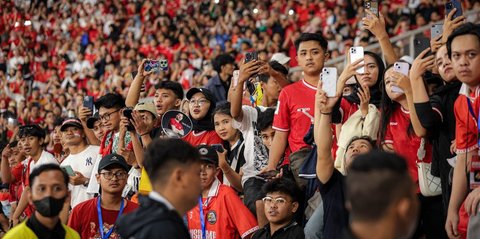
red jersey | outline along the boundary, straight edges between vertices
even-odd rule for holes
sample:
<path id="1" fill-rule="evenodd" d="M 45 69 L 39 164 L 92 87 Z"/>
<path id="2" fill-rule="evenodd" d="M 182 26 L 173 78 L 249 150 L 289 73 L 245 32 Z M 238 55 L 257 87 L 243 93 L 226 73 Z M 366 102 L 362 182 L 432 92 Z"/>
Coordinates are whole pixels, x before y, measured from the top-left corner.
<path id="1" fill-rule="evenodd" d="M 417 162 L 418 158 L 417 153 L 421 143 L 421 138 L 416 136 L 414 133 L 410 134 L 409 135 L 408 130 L 410 123 L 410 118 L 409 111 L 407 111 L 401 107 L 397 107 L 392 114 L 389 121 L 386 132 L 384 142 L 382 143 L 388 144 L 392 144 L 395 152 L 403 157 L 407 160 L 407 164 L 411 178 L 417 185 L 417 192 L 419 192 L 418 181 L 418 169 Z M 423 162 L 431 162 L 432 156 L 432 147 L 430 143 L 426 139 L 425 146 L 426 153 Z"/>
<path id="2" fill-rule="evenodd" d="M 289 148 L 291 152 L 295 152 L 305 147 L 310 147 L 304 142 L 303 138 L 307 133 L 313 121 L 314 113 L 315 96 L 316 92 L 316 86 L 310 85 L 306 81 L 302 80 L 289 85 L 282 89 L 281 93 L 280 93 L 275 114 L 272 128 L 276 130 L 287 132 L 289 131 L 288 140 Z"/>
<path id="3" fill-rule="evenodd" d="M 97 208 L 97 202 L 98 198 L 94 198 L 79 204 L 73 208 L 69 218 L 68 225 L 69 226 L 79 233 L 82 239 L 88 239 L 101 238 L 98 224 L 99 224 Z M 115 210 L 109 210 L 101 208 L 103 224 L 102 229 L 104 231 L 104 235 L 114 226 L 118 216 L 119 211 Z M 128 214 L 138 208 L 138 205 L 125 199 L 126 203 L 122 215 Z M 112 239 L 117 239 L 121 237 L 114 230 L 111 234 L 109 238 Z"/>
<path id="4" fill-rule="evenodd" d="M 203 214 L 206 232 L 206 238 L 213 239 L 229 239 L 244 238 L 249 235 L 250 235 L 258 229 L 256 219 L 246 206 L 242 203 L 241 199 L 237 196 L 236 192 L 228 186 L 222 184 L 217 180 L 215 180 L 211 187 L 207 198 L 202 198 L 203 206 Z M 202 239 L 202 232 L 199 206 L 196 206 L 187 213 L 188 228 L 192 239 Z"/>
<path id="5" fill-rule="evenodd" d="M 461 153 L 465 153 L 473 150 L 478 148 L 478 133 L 477 120 L 479 111 L 480 103 L 480 97 L 476 97 L 479 95 L 480 87 L 475 92 L 468 97 L 463 94 L 459 94 L 455 102 L 454 107 L 454 113 L 456 121 L 456 148 L 457 146 L 456 152 L 457 154 Z M 474 116 L 469 110 L 468 101 L 470 101 L 472 108 Z"/>
<path id="6" fill-rule="evenodd" d="M 209 145 L 216 144 L 220 144 L 223 142 L 222 140 L 213 129 L 210 131 L 203 131 L 195 133 L 194 131 L 191 131 L 188 135 L 183 138 L 183 140 L 189 143 L 193 146 L 196 146 L 204 144 Z"/>

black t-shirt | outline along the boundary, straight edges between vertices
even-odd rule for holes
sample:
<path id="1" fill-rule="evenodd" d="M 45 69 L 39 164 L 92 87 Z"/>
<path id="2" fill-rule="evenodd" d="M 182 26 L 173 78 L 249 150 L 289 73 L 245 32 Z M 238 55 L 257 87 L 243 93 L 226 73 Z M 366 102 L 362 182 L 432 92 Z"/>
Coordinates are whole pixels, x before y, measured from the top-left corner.
<path id="1" fill-rule="evenodd" d="M 294 221 L 293 221 L 288 225 L 278 230 L 272 235 L 270 235 L 270 228 L 269 224 L 255 232 L 255 233 L 252 237 L 252 239 L 284 239 L 282 238 L 289 239 L 304 239 L 305 237 L 304 233 L 303 228 Z"/>
<path id="2" fill-rule="evenodd" d="M 335 169 L 329 181 L 325 184 L 320 183 L 319 187 L 323 202 L 324 216 L 324 225 L 323 238 L 335 239 L 336 238 L 341 238 L 342 232 L 348 225 L 348 212 L 345 206 L 345 193 L 344 189 L 345 185 L 345 178 L 339 171 Z"/>

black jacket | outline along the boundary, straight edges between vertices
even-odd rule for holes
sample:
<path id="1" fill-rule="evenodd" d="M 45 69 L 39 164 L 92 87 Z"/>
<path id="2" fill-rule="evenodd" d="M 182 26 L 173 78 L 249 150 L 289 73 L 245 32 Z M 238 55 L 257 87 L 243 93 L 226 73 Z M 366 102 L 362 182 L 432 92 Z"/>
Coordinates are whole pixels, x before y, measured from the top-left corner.
<path id="1" fill-rule="evenodd" d="M 176 211 L 170 210 L 162 203 L 156 201 L 148 197 L 140 197 L 140 207 L 136 210 L 123 216 L 119 219 L 117 231 L 123 239 L 146 239 L 150 238 L 163 239 L 191 239 L 188 230 L 179 214 Z"/>

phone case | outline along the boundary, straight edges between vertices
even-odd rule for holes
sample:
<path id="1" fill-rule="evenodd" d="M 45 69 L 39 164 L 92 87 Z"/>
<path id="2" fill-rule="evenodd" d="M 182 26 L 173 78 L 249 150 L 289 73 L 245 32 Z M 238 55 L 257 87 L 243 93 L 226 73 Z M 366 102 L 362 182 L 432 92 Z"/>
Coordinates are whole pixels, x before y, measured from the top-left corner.
<path id="1" fill-rule="evenodd" d="M 255 51 L 251 51 L 253 52 L 247 52 L 245 55 L 245 63 L 247 63 L 254 60 L 258 60 L 258 53 Z"/>
<path id="2" fill-rule="evenodd" d="M 236 87 L 238 85 L 239 75 L 239 70 L 234 70 L 233 73 L 232 79 L 233 83 L 233 87 Z"/>
<path id="3" fill-rule="evenodd" d="M 349 52 L 350 56 L 350 61 L 353 62 L 354 62 L 360 59 L 364 59 L 364 51 L 363 47 L 352 47 Z M 364 74 L 365 72 L 364 66 L 356 70 L 356 72 L 360 74 Z M 362 62 L 364 62 L 363 60 Z"/>
<path id="4" fill-rule="evenodd" d="M 369 10 L 378 17 L 379 17 L 378 5 L 378 1 L 376 0 L 372 0 L 368 1 L 365 1 L 364 4 L 364 8 Z M 365 11 L 364 16 L 367 17 L 368 17 L 368 15 Z"/>
<path id="5" fill-rule="evenodd" d="M 463 15 L 463 10 L 461 4 L 461 2 L 457 0 L 453 0 L 449 2 L 448 1 L 445 5 L 445 9 L 446 11 L 445 15 L 448 16 L 448 15 L 455 7 L 457 9 L 456 13 L 452 16 L 452 20 Z"/>
<path id="6" fill-rule="evenodd" d="M 431 31 L 431 39 L 435 39 L 439 36 L 442 35 L 443 31 L 443 24 L 434 24 L 433 26 L 432 24 Z"/>
<path id="7" fill-rule="evenodd" d="M 87 108 L 88 108 L 93 111 L 94 107 L 93 97 L 91 96 L 86 96 L 84 97 L 83 106 Z"/>
<path id="8" fill-rule="evenodd" d="M 326 91 L 327 97 L 334 97 L 336 96 L 337 86 L 337 69 L 333 67 L 326 67 L 322 69 L 321 78 L 323 84 L 322 86 L 322 90 Z"/>
<path id="9" fill-rule="evenodd" d="M 402 74 L 406 76 L 408 76 L 409 66 L 409 64 L 404 62 L 395 62 L 393 68 L 393 70 Z M 392 86 L 392 92 L 400 93 L 404 93 L 404 91 L 400 88 L 397 86 Z"/>
<path id="10" fill-rule="evenodd" d="M 417 58 L 420 53 L 429 47 L 430 47 L 430 39 L 423 37 L 419 37 L 421 38 L 415 38 L 414 41 L 414 58 Z"/>
<path id="11" fill-rule="evenodd" d="M 62 167 L 69 176 L 74 176 L 76 175 L 74 171 L 73 172 L 73 168 L 69 165 L 65 166 L 62 166 Z"/>

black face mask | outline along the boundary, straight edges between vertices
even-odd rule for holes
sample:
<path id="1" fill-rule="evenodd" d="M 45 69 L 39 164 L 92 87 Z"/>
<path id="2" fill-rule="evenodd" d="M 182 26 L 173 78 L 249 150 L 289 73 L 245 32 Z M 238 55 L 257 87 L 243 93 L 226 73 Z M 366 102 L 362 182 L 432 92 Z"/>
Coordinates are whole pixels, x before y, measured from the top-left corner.
<path id="1" fill-rule="evenodd" d="M 64 205 L 64 204 L 66 197 L 60 198 L 62 199 L 57 199 L 53 197 L 45 197 L 44 199 L 32 201 L 36 209 L 42 216 L 47 217 L 53 217 L 58 216 Z"/>

